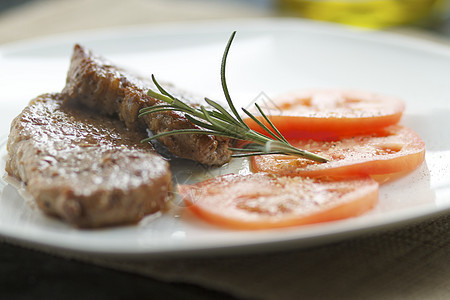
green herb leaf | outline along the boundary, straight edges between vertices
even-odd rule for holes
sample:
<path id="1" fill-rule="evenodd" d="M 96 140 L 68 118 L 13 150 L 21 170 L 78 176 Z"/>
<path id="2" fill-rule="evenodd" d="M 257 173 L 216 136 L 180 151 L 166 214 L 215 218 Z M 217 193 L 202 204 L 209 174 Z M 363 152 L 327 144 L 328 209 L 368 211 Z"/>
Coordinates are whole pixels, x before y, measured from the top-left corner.
<path id="1" fill-rule="evenodd" d="M 151 97 L 167 103 L 141 109 L 139 117 L 149 114 L 159 112 L 177 111 L 185 113 L 187 119 L 200 128 L 194 129 L 182 129 L 159 133 L 142 141 L 145 142 L 167 136 L 182 134 L 200 134 L 220 136 L 240 140 L 252 142 L 241 148 L 228 148 L 235 153 L 231 157 L 243 157 L 259 155 L 276 154 L 294 155 L 319 162 L 327 162 L 327 159 L 313 153 L 299 149 L 291 145 L 282 135 L 261 109 L 259 105 L 255 104 L 258 111 L 264 119 L 269 124 L 269 128 L 246 109 L 242 108 L 243 112 L 251 118 L 272 137 L 264 135 L 249 128 L 237 111 L 230 96 L 225 75 L 226 63 L 230 47 L 235 36 L 236 32 L 233 32 L 227 44 L 223 55 L 220 73 L 221 77 L 222 90 L 227 101 L 229 109 L 231 113 L 217 102 L 207 98 L 205 98 L 206 103 L 213 109 L 207 109 L 203 106 L 195 108 L 174 97 L 161 86 L 157 81 L 153 74 L 152 79 L 159 92 L 154 91 L 150 89 L 147 94 Z"/>

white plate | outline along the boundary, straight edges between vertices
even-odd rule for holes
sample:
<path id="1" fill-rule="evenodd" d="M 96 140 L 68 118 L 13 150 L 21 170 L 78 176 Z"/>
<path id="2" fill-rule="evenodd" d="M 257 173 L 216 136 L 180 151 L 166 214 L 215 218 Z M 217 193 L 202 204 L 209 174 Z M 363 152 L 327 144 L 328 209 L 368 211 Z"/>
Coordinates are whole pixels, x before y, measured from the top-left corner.
<path id="1" fill-rule="evenodd" d="M 1 181 L 0 216 L 0 236 L 25 243 L 82 252 L 128 256 L 199 253 L 231 253 L 308 246 L 419 220 L 450 211 L 450 76 L 450 49 L 427 42 L 384 33 L 351 30 L 335 26 L 291 20 L 260 20 L 254 21 L 205 22 L 159 27 L 123 28 L 53 37 L 0 47 L 0 82 L 2 82 L 0 122 L 2 135 L 7 136 L 10 122 L 33 97 L 41 93 L 62 90 L 73 44 L 79 42 L 117 63 L 147 75 L 153 73 L 178 85 L 214 98 L 222 99 L 219 81 L 220 60 L 225 43 L 233 30 L 239 31 L 228 60 L 228 80 L 232 97 L 244 107 L 262 95 L 272 96 L 288 90 L 311 87 L 340 87 L 361 89 L 402 97 L 408 106 L 402 123 L 413 128 L 425 139 L 427 146 L 426 163 L 406 177 L 381 187 L 379 205 L 372 211 L 360 217 L 329 223 L 293 228 L 252 232 L 227 230 L 205 224 L 180 208 L 176 212 L 145 220 L 136 226 L 87 231 L 74 229 L 57 220 L 45 217 L 10 184 Z M 4 142 L 1 147 L 3 157 L 6 151 Z"/>

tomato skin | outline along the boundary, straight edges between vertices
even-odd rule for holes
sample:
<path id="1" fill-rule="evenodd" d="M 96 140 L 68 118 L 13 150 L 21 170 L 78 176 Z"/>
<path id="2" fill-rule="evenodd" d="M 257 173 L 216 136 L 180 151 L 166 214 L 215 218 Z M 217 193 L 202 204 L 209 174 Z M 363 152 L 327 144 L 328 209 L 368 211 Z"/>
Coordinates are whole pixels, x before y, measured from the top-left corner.
<path id="1" fill-rule="evenodd" d="M 335 141 L 291 140 L 291 144 L 299 148 L 313 152 L 328 158 L 329 162 L 321 164 L 297 157 L 281 155 L 274 155 L 256 156 L 252 158 L 252 171 L 257 172 L 265 172 L 283 175 L 296 176 L 341 176 L 375 175 L 377 181 L 383 182 L 399 174 L 405 174 L 415 169 L 424 161 L 425 153 L 425 142 L 412 130 L 399 125 L 392 125 L 371 135 L 363 135 Z"/>
<path id="2" fill-rule="evenodd" d="M 378 183 L 369 177 L 355 178 L 336 181 L 330 178 L 314 178 L 277 176 L 265 173 L 243 175 L 230 174 L 218 177 L 193 185 L 179 185 L 178 191 L 188 207 L 193 213 L 209 223 L 230 228 L 252 230 L 295 226 L 336 220 L 360 215 L 374 207 L 378 200 Z"/>
<path id="3" fill-rule="evenodd" d="M 286 138 L 314 139 L 318 140 L 342 138 L 357 134 L 368 133 L 390 125 L 398 123 L 402 116 L 405 106 L 404 102 L 398 98 L 360 91 L 350 90 L 322 89 L 311 89 L 287 94 L 276 99 L 267 107 L 265 112 L 271 121 Z M 249 117 L 244 120 L 250 128 L 261 133 L 267 133 Z M 268 126 L 262 117 L 256 117 L 261 121 Z"/>

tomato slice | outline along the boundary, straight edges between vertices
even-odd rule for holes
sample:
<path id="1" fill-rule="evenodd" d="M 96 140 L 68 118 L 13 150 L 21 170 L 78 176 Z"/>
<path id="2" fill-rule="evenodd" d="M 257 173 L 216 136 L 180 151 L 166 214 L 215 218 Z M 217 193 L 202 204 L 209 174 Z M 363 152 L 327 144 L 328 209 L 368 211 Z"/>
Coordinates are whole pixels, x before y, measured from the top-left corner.
<path id="1" fill-rule="evenodd" d="M 399 125 L 392 125 L 370 135 L 360 135 L 340 140 L 332 141 L 298 140 L 290 140 L 291 144 L 297 147 L 320 155 L 329 158 L 329 162 L 320 164 L 312 161 L 292 156 L 274 155 L 254 156 L 252 162 L 252 169 L 256 172 L 267 172 L 285 175 L 320 176 L 344 176 L 367 175 L 376 175 L 377 181 L 382 182 L 386 181 L 398 174 L 404 174 L 415 169 L 424 161 L 425 151 L 425 143 L 413 130 Z"/>
<path id="2" fill-rule="evenodd" d="M 334 139 L 351 135 L 371 132 L 399 122 L 405 108 L 404 102 L 398 98 L 360 91 L 328 89 L 313 89 L 287 94 L 276 99 L 272 102 L 267 100 L 262 107 L 271 121 L 286 138 L 295 138 Z M 252 119 L 246 117 L 245 121 L 251 129 L 266 134 Z M 261 116 L 259 120 L 268 125 Z"/>
<path id="3" fill-rule="evenodd" d="M 255 173 L 246 175 L 229 174 L 207 180 L 194 185 L 178 185 L 178 191 L 190 210 L 195 214 L 206 221 L 218 225 L 238 229 L 260 229 L 292 226 L 336 220 L 360 215 L 374 207 L 378 200 L 378 183 L 369 177 L 365 177 L 353 179 L 335 180 L 328 178 L 317 178 L 280 176 L 264 173 Z"/>

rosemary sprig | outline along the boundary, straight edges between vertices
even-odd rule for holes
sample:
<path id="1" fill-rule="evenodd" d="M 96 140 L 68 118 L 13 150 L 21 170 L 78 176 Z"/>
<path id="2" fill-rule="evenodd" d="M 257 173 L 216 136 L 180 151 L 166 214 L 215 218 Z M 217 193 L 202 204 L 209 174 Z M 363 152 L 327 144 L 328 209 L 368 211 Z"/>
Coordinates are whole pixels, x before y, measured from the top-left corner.
<path id="1" fill-rule="evenodd" d="M 205 98 L 206 103 L 212 108 L 207 108 L 203 106 L 195 108 L 187 104 L 176 98 L 164 89 L 157 81 L 153 74 L 152 79 L 159 92 L 149 89 L 147 93 L 149 96 L 167 103 L 141 109 L 139 117 L 157 112 L 170 111 L 176 111 L 185 113 L 185 117 L 191 122 L 201 128 L 175 130 L 156 134 L 142 141 L 145 142 L 167 136 L 182 134 L 199 134 L 221 136 L 250 142 L 242 148 L 228 148 L 235 153 L 231 157 L 242 157 L 271 154 L 278 154 L 293 155 L 320 162 L 327 162 L 327 159 L 310 152 L 296 148 L 289 143 L 276 128 L 259 106 L 255 104 L 256 108 L 265 121 L 269 124 L 270 128 L 257 119 L 254 115 L 242 107 L 242 111 L 257 123 L 270 137 L 250 129 L 239 114 L 232 101 L 227 86 L 225 74 L 225 70 L 228 53 L 236 33 L 237 32 L 233 32 L 225 48 L 221 65 L 221 80 L 222 88 L 230 110 L 230 112 L 218 103 L 210 99 Z"/>

